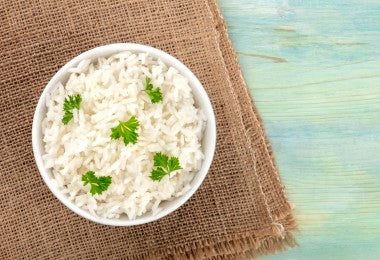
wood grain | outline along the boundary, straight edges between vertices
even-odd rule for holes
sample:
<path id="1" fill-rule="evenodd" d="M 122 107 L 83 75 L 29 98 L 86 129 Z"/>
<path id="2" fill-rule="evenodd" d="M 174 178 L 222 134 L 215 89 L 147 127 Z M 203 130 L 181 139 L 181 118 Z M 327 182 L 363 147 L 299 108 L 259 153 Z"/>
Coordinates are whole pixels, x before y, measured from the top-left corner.
<path id="1" fill-rule="evenodd" d="M 295 212 L 302 231 L 297 235 L 300 247 L 265 259 L 380 259 L 380 0 L 303 1 L 299 0 L 218 0 L 228 26 L 230 35 L 252 95 L 263 118 L 266 130 L 273 145 L 281 174 L 291 201 L 295 204 Z"/>

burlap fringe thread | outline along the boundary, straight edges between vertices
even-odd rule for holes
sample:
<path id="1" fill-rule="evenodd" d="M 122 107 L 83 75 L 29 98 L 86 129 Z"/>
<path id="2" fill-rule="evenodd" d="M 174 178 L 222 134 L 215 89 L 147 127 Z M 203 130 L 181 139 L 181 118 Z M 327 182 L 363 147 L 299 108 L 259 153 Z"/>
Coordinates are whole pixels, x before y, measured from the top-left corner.
<path id="1" fill-rule="evenodd" d="M 298 230 L 296 223 L 289 211 L 287 215 L 281 222 L 273 224 L 268 228 L 269 234 L 278 234 L 275 236 L 269 236 L 257 238 L 251 234 L 237 236 L 231 237 L 225 240 L 221 241 L 217 239 L 211 239 L 201 242 L 196 242 L 191 245 L 184 245 L 171 248 L 165 248 L 165 251 L 157 252 L 155 255 L 148 252 L 132 258 L 126 258 L 131 260 L 140 259 L 189 259 L 193 260 L 198 259 L 255 259 L 259 256 L 272 254 L 283 251 L 288 248 L 296 246 L 297 244 L 296 240 L 292 233 L 287 230 Z M 260 233 L 266 233 L 264 228 Z"/>

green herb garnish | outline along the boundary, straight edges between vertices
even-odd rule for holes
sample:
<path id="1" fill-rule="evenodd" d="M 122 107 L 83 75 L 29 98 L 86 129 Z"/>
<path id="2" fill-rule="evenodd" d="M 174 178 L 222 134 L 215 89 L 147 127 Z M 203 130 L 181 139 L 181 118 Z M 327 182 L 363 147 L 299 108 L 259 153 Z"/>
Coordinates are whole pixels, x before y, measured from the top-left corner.
<path id="1" fill-rule="evenodd" d="M 104 176 L 96 177 L 94 171 L 89 171 L 82 175 L 83 186 L 84 185 L 90 184 L 91 185 L 90 192 L 93 196 L 96 194 L 102 194 L 103 191 L 107 190 L 110 185 L 112 181 L 112 177 L 110 176 Z"/>
<path id="2" fill-rule="evenodd" d="M 151 78 L 147 77 L 146 80 L 145 86 L 145 90 L 144 90 L 148 95 L 149 96 L 152 103 L 158 103 L 158 102 L 162 101 L 162 95 L 161 91 L 159 87 L 154 88 L 154 87 L 151 82 Z"/>
<path id="3" fill-rule="evenodd" d="M 129 120 L 125 122 L 119 121 L 119 125 L 115 127 L 111 128 L 112 133 L 110 137 L 112 138 L 110 139 L 119 139 L 121 136 L 126 146 L 130 143 L 135 144 L 137 141 L 138 136 L 137 129 L 139 125 L 139 122 L 134 115 Z"/>
<path id="4" fill-rule="evenodd" d="M 73 118 L 73 114 L 72 110 L 75 109 L 79 109 L 82 99 L 80 94 L 78 94 L 74 96 L 70 96 L 70 95 L 64 100 L 63 109 L 65 113 L 62 119 L 63 124 L 67 125 L 69 121 Z"/>
<path id="5" fill-rule="evenodd" d="M 154 165 L 156 168 L 151 171 L 151 175 L 149 177 L 154 181 L 160 181 L 165 175 L 169 175 L 171 172 L 182 169 L 180 165 L 179 159 L 176 157 L 170 157 L 170 158 L 166 155 L 162 153 L 156 153 L 154 156 Z"/>

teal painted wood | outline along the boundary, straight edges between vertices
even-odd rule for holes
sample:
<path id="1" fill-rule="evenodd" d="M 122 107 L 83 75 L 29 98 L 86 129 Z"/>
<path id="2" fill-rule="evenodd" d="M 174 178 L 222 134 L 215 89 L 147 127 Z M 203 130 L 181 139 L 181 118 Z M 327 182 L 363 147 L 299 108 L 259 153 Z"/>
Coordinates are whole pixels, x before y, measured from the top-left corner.
<path id="1" fill-rule="evenodd" d="M 264 121 L 265 128 L 273 145 L 281 174 L 291 201 L 296 205 L 295 213 L 302 232 L 297 234 L 299 247 L 265 259 L 380 259 L 380 0 L 339 0 L 331 1 L 309 0 L 219 0 L 219 4 L 228 25 L 229 33 L 239 58 L 245 78 Z"/>

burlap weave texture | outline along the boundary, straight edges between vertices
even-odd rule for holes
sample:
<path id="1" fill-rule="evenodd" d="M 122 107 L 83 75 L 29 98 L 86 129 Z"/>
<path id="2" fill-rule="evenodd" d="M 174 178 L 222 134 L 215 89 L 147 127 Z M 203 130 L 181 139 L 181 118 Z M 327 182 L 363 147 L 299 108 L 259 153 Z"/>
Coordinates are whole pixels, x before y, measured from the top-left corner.
<path id="1" fill-rule="evenodd" d="M 1 86 L 0 110 L 1 114 L 1 151 L 0 174 L 0 219 L 1 223 L 0 250 L 2 258 L 13 259 L 99 258 L 170 258 L 227 256 L 270 253 L 293 244 L 291 233 L 295 226 L 275 165 L 269 143 L 261 126 L 260 120 L 249 96 L 217 6 L 214 0 L 132 1 L 47 1 L 2 1 L 0 10 Z M 183 61 L 200 79 L 211 99 L 217 120 L 218 137 L 215 158 L 207 178 L 195 195 L 179 210 L 156 222 L 134 227 L 107 227 L 90 222 L 74 214 L 57 200 L 43 183 L 34 162 L 31 146 L 31 124 L 36 103 L 43 88 L 56 71 L 66 62 L 80 53 L 93 47 L 116 42 L 132 42 L 145 44 L 162 49 Z"/>

